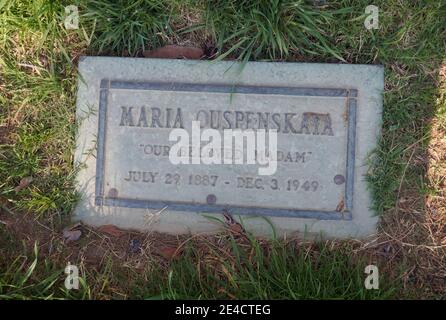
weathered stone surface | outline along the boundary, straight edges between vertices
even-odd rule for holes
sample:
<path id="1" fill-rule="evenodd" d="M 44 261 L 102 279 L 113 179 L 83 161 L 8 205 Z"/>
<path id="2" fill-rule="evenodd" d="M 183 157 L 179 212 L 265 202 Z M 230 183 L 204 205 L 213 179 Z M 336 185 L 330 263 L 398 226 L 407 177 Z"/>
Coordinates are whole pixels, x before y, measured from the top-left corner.
<path id="1" fill-rule="evenodd" d="M 233 62 L 217 62 L 96 57 L 81 58 L 77 111 L 79 130 L 77 141 L 76 162 L 83 165 L 78 176 L 78 188 L 83 196 L 76 209 L 76 217 L 92 225 L 113 224 L 123 227 L 174 233 L 204 232 L 218 230 L 219 226 L 208 215 L 220 216 L 223 211 L 242 218 L 247 229 L 259 235 L 271 234 L 271 226 L 263 217 L 268 217 L 280 235 L 297 233 L 330 237 L 363 237 L 374 233 L 377 220 L 370 208 L 371 200 L 364 178 L 368 168 L 367 157 L 375 146 L 380 129 L 383 83 L 383 70 L 381 66 L 289 63 L 247 63 L 242 70 Z M 276 129 L 278 133 L 278 167 L 274 175 L 258 175 L 258 165 L 172 164 L 167 156 L 173 143 L 168 138 L 172 129 L 182 127 L 190 132 L 192 120 L 199 120 L 205 129 Z"/>

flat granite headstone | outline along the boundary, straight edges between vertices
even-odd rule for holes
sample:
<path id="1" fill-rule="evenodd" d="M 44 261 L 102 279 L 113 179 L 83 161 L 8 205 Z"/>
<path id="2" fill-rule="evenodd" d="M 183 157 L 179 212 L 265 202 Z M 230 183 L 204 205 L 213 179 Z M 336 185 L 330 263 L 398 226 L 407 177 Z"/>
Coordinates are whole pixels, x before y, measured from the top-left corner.
<path id="1" fill-rule="evenodd" d="M 330 238 L 362 238 L 375 233 L 377 218 L 371 209 L 371 196 L 365 181 L 370 154 L 375 147 L 380 131 L 384 80 L 382 66 L 334 64 L 249 62 L 242 67 L 238 63 L 198 61 L 102 57 L 82 57 L 79 66 L 79 89 L 77 99 L 78 136 L 75 163 L 81 166 L 76 180 L 82 197 L 76 208 L 76 218 L 92 225 L 114 224 L 119 227 L 179 234 L 217 231 L 223 227 L 213 217 L 221 218 L 224 212 L 241 221 L 246 229 L 257 235 L 272 235 L 272 224 L 277 235 L 320 236 Z M 174 128 L 183 128 L 190 132 L 193 121 L 200 121 L 202 129 L 215 129 L 222 133 L 224 129 L 277 130 L 277 169 L 272 175 L 261 175 L 257 164 L 173 164 L 168 155 L 175 141 L 169 141 L 169 135 Z"/>

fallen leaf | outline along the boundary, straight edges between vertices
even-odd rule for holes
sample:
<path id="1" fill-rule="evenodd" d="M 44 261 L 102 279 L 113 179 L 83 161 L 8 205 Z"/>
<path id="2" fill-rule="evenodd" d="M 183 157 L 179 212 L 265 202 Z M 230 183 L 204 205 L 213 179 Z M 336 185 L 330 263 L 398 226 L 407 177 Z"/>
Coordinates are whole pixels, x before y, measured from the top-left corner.
<path id="1" fill-rule="evenodd" d="M 195 47 L 186 47 L 175 45 L 166 45 L 166 46 L 149 51 L 144 51 L 143 53 L 144 57 L 151 58 L 160 58 L 177 59 L 182 58 L 189 59 L 193 59 L 197 60 L 202 58 L 204 54 L 203 50 L 199 48 Z"/>
<path id="2" fill-rule="evenodd" d="M 158 249 L 160 255 L 166 259 L 170 260 L 179 256 L 180 254 L 180 249 L 179 251 L 177 247 L 165 246 L 167 247 L 162 247 Z"/>
<path id="3" fill-rule="evenodd" d="M 123 236 L 126 232 L 120 229 L 113 225 L 103 225 L 98 228 L 98 231 L 102 232 L 115 237 L 119 237 Z"/>
<path id="4" fill-rule="evenodd" d="M 25 177 L 21 179 L 19 185 L 15 187 L 14 191 L 18 192 L 23 189 L 27 187 L 33 180 L 33 178 L 31 177 Z"/>
<path id="5" fill-rule="evenodd" d="M 227 229 L 232 232 L 238 234 L 242 234 L 246 232 L 242 225 L 236 221 L 235 220 L 227 211 L 224 211 L 223 214 L 225 221 Z"/>
<path id="6" fill-rule="evenodd" d="M 82 234 L 83 233 L 79 230 L 64 230 L 63 233 L 63 237 L 68 241 L 78 241 Z"/>

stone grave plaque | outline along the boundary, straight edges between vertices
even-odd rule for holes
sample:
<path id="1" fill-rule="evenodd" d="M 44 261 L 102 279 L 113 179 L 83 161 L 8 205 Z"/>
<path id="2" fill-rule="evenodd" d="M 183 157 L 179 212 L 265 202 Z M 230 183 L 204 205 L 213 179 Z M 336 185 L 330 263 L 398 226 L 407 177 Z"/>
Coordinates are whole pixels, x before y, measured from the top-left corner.
<path id="1" fill-rule="evenodd" d="M 222 227 L 209 216 L 221 217 L 223 212 L 243 221 L 246 228 L 258 235 L 272 234 L 272 224 L 276 233 L 345 238 L 352 237 L 360 238 L 375 233 L 376 218 L 370 208 L 371 202 L 365 179 L 368 168 L 368 158 L 376 143 L 380 128 L 383 84 L 383 68 L 379 66 L 357 65 L 289 63 L 247 63 L 244 67 L 232 62 L 220 62 L 96 57 L 83 57 L 79 65 L 80 76 L 77 104 L 78 134 L 75 160 L 80 166 L 77 182 L 82 197 L 76 209 L 76 217 L 92 225 L 114 224 L 120 227 L 174 233 L 212 232 Z M 186 150 L 191 151 L 194 143 L 192 125 L 195 120 L 200 134 L 211 128 L 221 134 L 221 163 L 178 163 L 171 161 L 170 151 L 178 141 L 168 138 L 174 129 L 183 129 L 189 133 Z M 236 158 L 247 160 L 247 145 L 231 146 L 232 153 L 226 154 L 223 136 L 226 129 L 254 133 L 273 130 L 277 133 L 277 148 L 274 152 L 276 163 L 268 174 L 261 174 L 259 168 L 270 166 L 266 163 L 234 163 Z M 210 140 L 198 144 L 199 151 Z M 255 149 L 254 158 L 261 157 Z"/>

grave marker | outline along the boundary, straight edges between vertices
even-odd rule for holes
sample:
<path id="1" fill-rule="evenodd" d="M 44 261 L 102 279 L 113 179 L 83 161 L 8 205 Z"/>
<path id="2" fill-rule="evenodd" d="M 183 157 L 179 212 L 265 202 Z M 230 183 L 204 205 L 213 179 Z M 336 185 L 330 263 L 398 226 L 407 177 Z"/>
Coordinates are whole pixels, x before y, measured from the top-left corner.
<path id="1" fill-rule="evenodd" d="M 77 139 L 76 162 L 83 164 L 78 176 L 78 188 L 83 196 L 76 209 L 76 217 L 92 225 L 113 224 L 123 227 L 174 233 L 189 233 L 213 231 L 221 227 L 207 215 L 219 217 L 223 212 L 242 217 L 247 229 L 259 235 L 271 234 L 271 226 L 262 216 L 272 222 L 279 234 L 305 233 L 330 237 L 363 237 L 375 232 L 376 218 L 370 208 L 371 200 L 364 178 L 368 168 L 367 157 L 375 146 L 380 129 L 383 83 L 383 70 L 381 66 L 291 63 L 247 63 L 242 69 L 232 62 L 218 62 L 98 57 L 81 58 L 77 113 L 80 126 Z M 190 152 L 193 148 L 192 121 L 197 121 L 201 134 L 208 129 L 217 130 L 223 136 L 225 129 L 256 133 L 265 130 L 266 134 L 274 129 L 277 133 L 276 167 L 272 175 L 259 174 L 260 164 L 224 164 L 227 147 L 221 144 L 222 164 L 175 164 L 169 156 L 175 141 L 170 141 L 169 136 L 174 129 L 185 129 L 191 136 Z M 247 151 L 239 146 L 225 160 L 234 162 L 237 157 L 247 157 Z M 260 161 L 260 150 L 255 150 L 254 158 Z"/>

